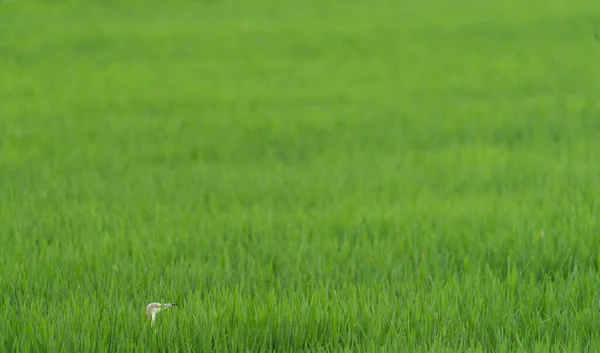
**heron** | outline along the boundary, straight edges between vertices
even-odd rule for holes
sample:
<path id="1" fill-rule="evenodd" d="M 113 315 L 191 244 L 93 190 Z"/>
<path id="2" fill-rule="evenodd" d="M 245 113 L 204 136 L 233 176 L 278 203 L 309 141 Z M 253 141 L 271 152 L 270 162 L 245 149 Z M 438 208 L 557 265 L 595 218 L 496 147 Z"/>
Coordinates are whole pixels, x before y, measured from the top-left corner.
<path id="1" fill-rule="evenodd" d="M 179 304 L 173 303 L 160 303 L 154 302 L 156 303 L 151 303 L 147 305 L 146 310 L 146 317 L 151 320 L 151 325 L 153 326 L 155 322 L 156 318 L 156 316 L 159 312 L 168 308 L 177 306 Z"/>

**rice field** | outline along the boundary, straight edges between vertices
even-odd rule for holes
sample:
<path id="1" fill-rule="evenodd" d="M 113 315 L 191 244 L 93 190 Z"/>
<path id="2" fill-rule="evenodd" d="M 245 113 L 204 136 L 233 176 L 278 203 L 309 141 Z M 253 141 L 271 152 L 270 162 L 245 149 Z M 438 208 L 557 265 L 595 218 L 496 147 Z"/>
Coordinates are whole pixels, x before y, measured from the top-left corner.
<path id="1" fill-rule="evenodd" d="M 481 2 L 474 1 L 310 0 L 299 2 L 267 0 L 54 2 L 15 0 L 0 5 L 0 352 L 579 352 L 600 350 L 600 2 L 552 0 Z M 147 303 L 174 302 L 179 306 L 160 312 L 153 327 L 144 314 Z"/>

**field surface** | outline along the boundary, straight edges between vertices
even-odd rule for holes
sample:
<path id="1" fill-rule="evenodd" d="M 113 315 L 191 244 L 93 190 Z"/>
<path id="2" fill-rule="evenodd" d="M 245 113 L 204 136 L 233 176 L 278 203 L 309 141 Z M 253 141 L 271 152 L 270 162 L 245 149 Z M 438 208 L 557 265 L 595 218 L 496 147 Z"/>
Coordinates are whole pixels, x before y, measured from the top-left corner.
<path id="1" fill-rule="evenodd" d="M 330 1 L 39 1 L 17 0 L 0 2 L 0 351 L 13 352 L 576 352 L 600 351 L 600 1 L 589 0 L 479 1 Z M 154 328 L 144 316 L 145 305 L 155 301 L 179 303 L 179 307 L 160 313 Z"/>

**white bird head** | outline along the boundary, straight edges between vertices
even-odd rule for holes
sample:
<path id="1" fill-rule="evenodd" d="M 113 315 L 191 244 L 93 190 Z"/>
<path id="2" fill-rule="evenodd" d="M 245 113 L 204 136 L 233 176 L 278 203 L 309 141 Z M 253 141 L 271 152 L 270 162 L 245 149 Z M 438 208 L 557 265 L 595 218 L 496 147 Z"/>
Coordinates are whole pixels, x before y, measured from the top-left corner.
<path id="1" fill-rule="evenodd" d="M 177 304 L 175 303 L 158 303 L 154 302 L 156 303 L 151 303 L 147 305 L 146 310 L 146 317 L 151 320 L 151 324 L 154 325 L 156 319 L 156 315 L 161 311 L 168 308 L 177 306 Z"/>

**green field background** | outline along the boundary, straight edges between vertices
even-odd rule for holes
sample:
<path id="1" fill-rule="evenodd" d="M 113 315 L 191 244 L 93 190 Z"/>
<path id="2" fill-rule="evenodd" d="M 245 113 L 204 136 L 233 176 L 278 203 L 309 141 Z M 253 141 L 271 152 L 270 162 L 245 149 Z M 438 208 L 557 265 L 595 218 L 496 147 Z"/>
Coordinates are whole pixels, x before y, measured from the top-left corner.
<path id="1" fill-rule="evenodd" d="M 535 0 L 531 1 L 316 1 L 0 1 L 0 352 L 217 352 L 422 351 L 441 352 L 600 351 L 600 209 L 600 1 Z M 145 305 L 155 301 L 179 303 L 179 307 L 160 314 L 153 329 L 144 315 Z"/>

